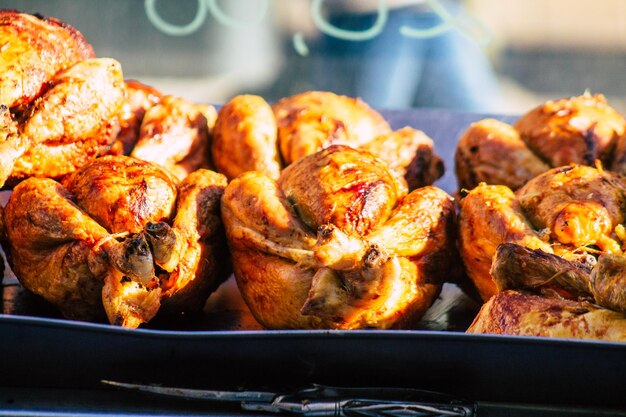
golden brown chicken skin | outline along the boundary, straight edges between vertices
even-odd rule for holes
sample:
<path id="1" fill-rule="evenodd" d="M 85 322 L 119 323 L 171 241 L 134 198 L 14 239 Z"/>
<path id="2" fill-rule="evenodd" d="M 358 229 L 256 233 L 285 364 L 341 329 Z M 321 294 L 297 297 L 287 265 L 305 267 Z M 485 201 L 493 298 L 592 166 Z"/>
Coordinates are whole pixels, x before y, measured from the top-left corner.
<path id="1" fill-rule="evenodd" d="M 520 187 L 532 178 L 548 170 L 550 166 L 534 153 L 521 138 L 518 131 L 509 124 L 493 119 L 483 119 L 470 125 L 459 139 L 455 154 L 455 172 L 460 189 L 470 190 L 482 182 L 497 185 L 504 185 L 514 190 Z"/>
<path id="2" fill-rule="evenodd" d="M 222 175 L 206 170 L 198 170 L 178 184 L 170 173 L 157 165 L 124 156 L 104 156 L 88 164 L 60 183 L 50 179 L 29 178 L 15 187 L 4 211 L 6 235 L 5 249 L 14 272 L 24 287 L 45 298 L 59 308 L 66 317 L 84 320 L 97 320 L 106 314 L 110 323 L 126 327 L 136 327 L 151 320 L 162 308 L 170 312 L 197 311 L 220 280 L 226 277 L 228 262 L 223 262 L 225 246 L 219 213 L 220 200 L 227 181 Z"/>
<path id="3" fill-rule="evenodd" d="M 0 66 L 0 104 L 12 109 L 27 106 L 43 93 L 48 87 L 47 83 L 58 72 L 68 68 L 80 61 L 95 57 L 93 49 L 81 34 L 73 27 L 56 19 L 33 15 L 7 10 L 0 10 L 0 39 L 2 39 Z"/>
<path id="4" fill-rule="evenodd" d="M 360 99 L 347 97 L 324 91 L 313 91 L 295 95 L 281 99 L 272 106 L 276 117 L 278 129 L 278 141 L 282 156 L 286 164 L 290 164 L 300 158 L 318 151 L 332 144 L 342 144 L 358 148 L 381 134 L 389 133 L 391 129 L 385 119 Z"/>
<path id="5" fill-rule="evenodd" d="M 469 192 L 460 202 L 459 231 L 459 248 L 468 274 L 478 289 L 481 296 L 485 301 L 498 292 L 490 271 L 497 246 L 503 243 L 513 243 L 559 256 L 571 261 L 582 261 L 590 255 L 607 254 L 622 254 L 622 239 L 617 236 L 624 221 L 623 212 L 626 188 L 623 178 L 610 172 L 583 165 L 571 165 L 552 169 L 531 180 L 515 193 L 506 186 L 481 184 Z"/>
<path id="6" fill-rule="evenodd" d="M 210 110 L 198 106 L 181 98 L 170 96 L 164 96 L 160 101 L 145 112 L 141 125 L 138 139 L 130 155 L 139 159 L 159 164 L 170 170 L 177 178 L 182 179 L 195 170 L 210 168 L 210 129 L 206 115 Z"/>
<path id="7" fill-rule="evenodd" d="M 622 342 L 626 340 L 626 318 L 622 313 L 600 308 L 595 304 L 557 298 L 549 298 L 510 290 L 499 293 L 485 303 L 467 331 L 468 333 L 550 337 L 576 339 L 591 339 Z"/>
<path id="8" fill-rule="evenodd" d="M 481 182 L 505 185 L 515 190 L 531 179 L 548 169 L 573 163 L 593 166 L 597 160 L 608 168 L 620 173 L 626 173 L 624 161 L 626 122 L 622 115 L 610 106 L 603 95 L 586 93 L 580 96 L 548 101 L 524 114 L 513 126 L 493 119 L 485 119 L 471 125 L 460 137 L 455 156 L 456 174 L 461 188 L 472 189 Z"/>
<path id="9" fill-rule="evenodd" d="M 134 147 L 139 137 L 141 125 L 146 111 L 161 101 L 163 94 L 155 88 L 135 80 L 125 80 L 124 102 L 118 117 L 120 125 L 120 130 L 117 136 L 116 140 L 107 153 L 113 155 L 129 155 Z"/>
<path id="10" fill-rule="evenodd" d="M 394 174 L 405 181 L 411 189 L 431 184 L 443 174 L 443 161 L 435 154 L 433 141 L 421 131 L 408 126 L 393 132 L 383 117 L 360 100 L 322 91 L 310 91 L 281 99 L 271 107 L 262 97 L 251 95 L 236 96 L 223 106 L 217 119 L 212 150 L 213 159 L 217 169 L 231 179 L 247 171 L 255 170 L 277 180 L 281 170 L 298 159 L 321 150 L 333 144 L 341 144 L 368 151 L 389 164 Z"/>
<path id="11" fill-rule="evenodd" d="M 233 98 L 220 109 L 213 135 L 212 150 L 213 160 L 217 170 L 232 179 L 247 171 L 257 171 L 263 173 L 273 179 L 277 179 L 283 166 L 278 150 L 277 135 L 277 123 L 271 107 L 263 98 L 253 95 L 240 95 Z"/>
<path id="12" fill-rule="evenodd" d="M 371 328 L 410 327 L 429 307 L 438 293 L 451 263 L 453 244 L 454 203 L 451 197 L 435 187 L 423 187 L 408 195 L 385 164 L 368 153 L 339 145 L 334 146 L 300 159 L 284 170 L 277 182 L 255 170 L 242 174 L 228 185 L 222 203 L 222 214 L 232 256 L 235 276 L 243 297 L 257 320 L 266 328 Z"/>
<path id="13" fill-rule="evenodd" d="M 119 130 L 119 123 L 117 117 L 123 103 L 124 86 L 121 66 L 116 60 L 105 58 L 97 58 L 82 61 L 56 75 L 50 82 L 50 87 L 43 96 L 36 100 L 18 127 L 20 139 L 9 153 L 20 154 L 12 166 L 8 160 L 1 170 L 10 184 L 14 184 L 25 178 L 34 176 L 41 177 L 59 178 L 70 173 L 107 150 L 114 140 Z"/>

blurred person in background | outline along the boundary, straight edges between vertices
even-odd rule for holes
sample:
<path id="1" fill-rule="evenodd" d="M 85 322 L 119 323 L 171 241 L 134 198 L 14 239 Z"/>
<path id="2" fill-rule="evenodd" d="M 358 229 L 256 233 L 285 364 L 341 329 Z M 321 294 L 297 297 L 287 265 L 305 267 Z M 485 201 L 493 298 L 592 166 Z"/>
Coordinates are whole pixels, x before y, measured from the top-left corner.
<path id="1" fill-rule="evenodd" d="M 298 56 L 293 50 L 287 53 L 287 64 L 277 82 L 265 94 L 276 98 L 309 89 L 328 90 L 341 94 L 360 97 L 374 107 L 398 109 L 416 107 L 444 108 L 462 111 L 490 112 L 498 110 L 501 99 L 497 80 L 485 50 L 488 34 L 478 21 L 472 19 L 461 2 L 442 0 L 390 0 L 384 1 L 368 0 L 314 1 L 306 3 L 311 10 L 293 11 L 283 18 L 302 21 L 307 12 L 314 18 L 317 8 L 323 7 L 323 21 L 314 23 L 319 31 L 307 40 L 308 56 Z"/>

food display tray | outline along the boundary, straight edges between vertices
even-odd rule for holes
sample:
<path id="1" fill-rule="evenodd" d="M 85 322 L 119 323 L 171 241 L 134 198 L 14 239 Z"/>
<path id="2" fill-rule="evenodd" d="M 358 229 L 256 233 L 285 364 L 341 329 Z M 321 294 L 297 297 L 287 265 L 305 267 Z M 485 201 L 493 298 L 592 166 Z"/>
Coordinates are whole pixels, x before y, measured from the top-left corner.
<path id="1" fill-rule="evenodd" d="M 314 383 L 338 386 L 408 387 L 441 392 L 465 400 L 544 404 L 568 404 L 583 407 L 626 407 L 623 383 L 626 372 L 626 343 L 467 334 L 463 333 L 479 307 L 455 287 L 447 286 L 428 317 L 434 324 L 430 328 L 426 320 L 419 330 L 295 331 L 269 331 L 254 325 L 246 314 L 227 304 L 236 288 L 231 279 L 221 291 L 232 295 L 215 302 L 212 309 L 222 313 L 183 328 L 169 322 L 132 330 L 103 324 L 68 321 L 58 317 L 52 309 L 20 290 L 17 282 L 5 277 L 3 288 L 4 314 L 0 315 L 0 387 L 51 387 L 73 389 L 102 388 L 101 380 L 108 380 L 215 389 L 297 388 Z M 456 192 L 453 157 L 457 139 L 470 123 L 486 116 L 430 109 L 382 112 L 394 128 L 412 126 L 422 130 L 434 140 L 437 152 L 446 162 L 446 174 L 435 184 L 452 194 Z M 495 116 L 510 123 L 515 116 Z"/>

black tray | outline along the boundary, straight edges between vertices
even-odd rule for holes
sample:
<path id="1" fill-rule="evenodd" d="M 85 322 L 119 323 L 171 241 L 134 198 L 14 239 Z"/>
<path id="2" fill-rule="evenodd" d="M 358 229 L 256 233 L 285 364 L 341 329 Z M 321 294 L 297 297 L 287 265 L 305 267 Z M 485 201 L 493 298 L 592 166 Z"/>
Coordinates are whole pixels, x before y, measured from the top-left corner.
<path id="1" fill-rule="evenodd" d="M 0 387 L 58 387 L 72 389 L 100 389 L 102 379 L 217 389 L 276 387 L 292 388 L 313 383 L 356 386 L 399 386 L 439 391 L 469 400 L 543 404 L 608 407 L 626 406 L 626 398 L 622 384 L 626 371 L 626 344 L 605 342 L 463 334 L 475 311 L 469 302 L 461 311 L 463 317 L 438 328 L 445 330 L 386 331 L 282 331 L 248 330 L 224 330 L 217 326 L 174 328 L 165 323 L 151 328 L 130 330 L 108 325 L 67 321 L 54 316 L 54 311 L 34 301 L 32 309 L 14 308 L 11 314 L 0 315 Z M 437 151 L 446 161 L 446 175 L 436 184 L 450 193 L 457 191 L 452 162 L 457 138 L 470 124 L 486 115 L 462 114 L 438 110 L 384 111 L 394 129 L 409 125 L 423 130 L 435 140 Z M 15 283 L 5 279 L 5 297 L 10 292 L 21 297 Z M 498 116 L 501 120 L 512 121 L 514 116 Z M 460 295 L 453 289 L 443 294 Z"/>

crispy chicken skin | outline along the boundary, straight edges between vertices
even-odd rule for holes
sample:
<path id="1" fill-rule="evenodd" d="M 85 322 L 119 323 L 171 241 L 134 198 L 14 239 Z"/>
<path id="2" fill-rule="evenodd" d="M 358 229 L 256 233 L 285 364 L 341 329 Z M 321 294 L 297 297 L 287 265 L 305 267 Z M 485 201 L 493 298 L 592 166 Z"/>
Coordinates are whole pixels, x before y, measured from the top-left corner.
<path id="1" fill-rule="evenodd" d="M 141 160 L 157 163 L 167 168 L 178 178 L 182 180 L 190 173 L 198 169 L 210 169 L 210 152 L 209 125 L 204 113 L 209 111 L 181 98 L 170 96 L 164 96 L 160 101 L 145 112 L 141 125 L 138 139 L 130 155 Z"/>
<path id="2" fill-rule="evenodd" d="M 337 95 L 333 93 L 321 91 L 312 91 L 281 99 L 273 105 L 273 110 L 276 117 L 278 129 L 278 142 L 281 154 L 286 164 L 290 164 L 300 158 L 318 151 L 332 144 L 342 144 L 358 148 L 382 134 L 390 133 L 391 129 L 385 119 L 360 99 Z"/>
<path id="3" fill-rule="evenodd" d="M 47 88 L 47 83 L 58 72 L 66 69 L 80 61 L 95 57 L 93 49 L 79 31 L 69 25 L 53 18 L 49 18 L 6 10 L 0 10 L 0 37 L 1 41 L 0 78 L 0 104 L 12 108 L 27 106 L 43 93 Z"/>
<path id="4" fill-rule="evenodd" d="M 271 107 L 263 98 L 253 95 L 240 95 L 233 98 L 220 109 L 213 135 L 212 151 L 214 163 L 218 171 L 232 179 L 247 171 L 258 171 L 273 179 L 278 179 L 282 165 L 276 138 L 277 134 L 277 123 Z"/>
<path id="5" fill-rule="evenodd" d="M 410 190 L 431 185 L 444 174 L 444 163 L 435 152 L 433 140 L 423 132 L 410 127 L 405 127 L 395 131 L 380 135 L 360 148 L 371 153 L 388 164 L 389 168 L 399 177 L 405 179 Z"/>
<path id="6" fill-rule="evenodd" d="M 4 245 L 11 266 L 23 286 L 56 305 L 66 317 L 83 320 L 98 320 L 106 314 L 110 323 L 127 327 L 136 327 L 151 320 L 162 307 L 169 312 L 195 311 L 201 308 L 209 293 L 228 272 L 222 259 L 225 243 L 219 215 L 220 199 L 226 184 L 225 176 L 206 170 L 198 170 L 178 184 L 170 173 L 157 165 L 124 156 L 104 156 L 86 165 L 60 183 L 51 179 L 29 178 L 15 187 L 4 211 L 6 238 Z"/>
<path id="7" fill-rule="evenodd" d="M 78 31 L 58 20 L 9 11 L 0 11 L 0 33 L 3 40 L 0 63 L 2 74 L 0 78 L 0 130 L 4 131 L 0 138 L 0 186 L 13 186 L 24 179 L 32 176 L 58 178 L 70 173 L 107 150 L 117 135 L 119 128 L 118 116 L 123 100 L 124 89 L 121 66 L 116 60 L 104 58 L 95 58 L 93 50 Z"/>
<path id="8" fill-rule="evenodd" d="M 300 159 L 281 172 L 278 182 L 257 171 L 244 173 L 229 183 L 222 200 L 222 215 L 231 252 L 236 280 L 245 300 L 258 322 L 267 328 L 338 328 L 342 329 L 408 327 L 426 311 L 437 295 L 451 263 L 453 252 L 454 201 L 446 193 L 434 187 L 423 187 L 408 194 L 385 164 L 368 153 L 340 145 L 333 146 Z"/>
<path id="9" fill-rule="evenodd" d="M 608 105 L 604 96 L 599 94 L 593 95 L 586 93 L 580 96 L 567 99 L 551 100 L 539 106 L 527 113 L 515 123 L 515 127 L 529 147 L 555 167 L 566 165 L 571 163 L 593 165 L 596 158 L 605 162 L 618 137 L 623 135 L 626 131 L 626 121 L 618 112 Z"/>
<path id="10" fill-rule="evenodd" d="M 470 125 L 468 129 L 459 138 L 455 155 L 455 171 L 460 189 L 471 189 L 482 183 L 505 185 L 515 190 L 520 187 L 529 180 L 546 171 L 550 168 L 544 161 L 531 150 L 521 138 L 517 130 L 508 124 L 494 119 L 484 119 Z"/>
<path id="11" fill-rule="evenodd" d="M 591 339 L 622 342 L 626 340 L 626 318 L 624 314 L 601 308 L 589 302 L 582 302 L 557 298 L 551 298 L 509 290 L 498 294 L 485 303 L 467 331 L 468 333 L 517 335 L 581 339 Z"/>
<path id="12" fill-rule="evenodd" d="M 134 147 L 139 137 L 141 125 L 146 111 L 161 101 L 163 94 L 155 88 L 135 80 L 125 80 L 124 102 L 119 114 L 120 130 L 116 140 L 107 153 L 114 155 L 129 155 Z"/>
<path id="13" fill-rule="evenodd" d="M 19 125 L 20 133 L 20 146 L 16 148 L 23 152 L 15 162 L 9 177 L 9 185 L 31 176 L 57 178 L 72 172 L 108 149 L 120 130 L 117 116 L 123 103 L 124 86 L 121 66 L 116 60 L 105 58 L 97 58 L 82 61 L 56 75 L 50 82 L 50 87 L 43 96 L 35 101 L 24 122 Z M 1 170 L 8 169 L 9 164 Z"/>
<path id="14" fill-rule="evenodd" d="M 435 154 L 433 141 L 420 131 L 408 126 L 393 132 L 383 117 L 360 100 L 321 91 L 310 91 L 281 99 L 272 106 L 259 96 L 247 95 L 236 96 L 223 106 L 217 119 L 212 150 L 213 159 L 218 171 L 232 179 L 247 171 L 255 170 L 274 179 L 278 178 L 281 170 L 298 159 L 321 150 L 333 144 L 341 144 L 368 151 L 389 164 L 396 176 L 403 178 L 411 189 L 431 184 L 443 174 L 443 161 Z"/>
<path id="15" fill-rule="evenodd" d="M 548 169 L 573 163 L 593 166 L 597 159 L 607 167 L 619 173 L 626 174 L 626 146 L 624 136 L 626 132 L 626 120 L 608 104 L 603 95 L 586 93 L 580 96 L 546 102 L 523 115 L 513 126 L 491 119 L 485 119 L 471 125 L 460 137 L 455 156 L 456 174 L 461 188 L 472 189 L 481 182 L 505 185 L 515 190 L 528 181 Z"/>
<path id="16" fill-rule="evenodd" d="M 623 211 L 626 202 L 624 192 L 626 185 L 623 178 L 610 172 L 583 165 L 571 165 L 552 169 L 531 180 L 515 193 L 505 186 L 481 184 L 469 192 L 460 202 L 459 229 L 459 248 L 467 272 L 485 301 L 498 292 L 490 272 L 496 249 L 501 243 L 513 243 L 559 256 L 570 261 L 583 262 L 591 253 L 622 254 L 621 240 L 616 233 L 616 228 L 624 222 Z"/>

